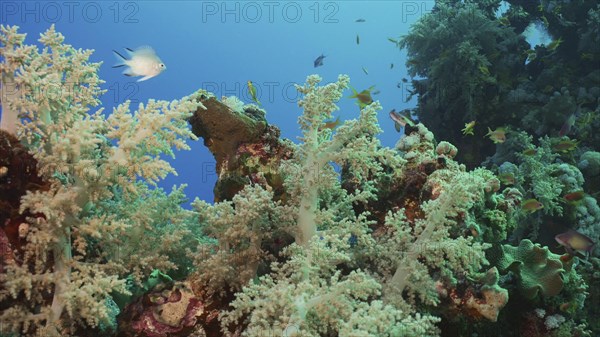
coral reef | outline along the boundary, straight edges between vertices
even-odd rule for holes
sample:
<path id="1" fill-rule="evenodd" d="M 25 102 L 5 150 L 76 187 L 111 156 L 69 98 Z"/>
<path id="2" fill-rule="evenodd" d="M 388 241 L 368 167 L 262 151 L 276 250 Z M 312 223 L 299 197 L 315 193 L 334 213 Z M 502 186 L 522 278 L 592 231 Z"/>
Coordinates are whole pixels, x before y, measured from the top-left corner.
<path id="1" fill-rule="evenodd" d="M 476 142 L 472 138 L 483 138 L 487 129 L 507 126 L 513 130 L 523 130 L 538 137 L 545 135 L 565 135 L 579 139 L 583 146 L 593 147 L 600 142 L 598 134 L 593 132 L 600 124 L 600 69 L 598 69 L 600 37 L 598 30 L 600 19 L 600 9 L 595 1 L 565 2 L 552 0 L 541 3 L 519 0 L 467 1 L 439 0 L 431 12 L 422 16 L 400 40 L 398 46 L 407 50 L 407 68 L 413 77 L 411 95 L 418 95 L 418 106 L 413 113 L 439 137 L 454 144 L 460 149 L 459 159 L 474 168 L 488 156 L 493 155 L 496 150 L 492 142 Z M 541 28 L 553 41 L 540 45 L 529 45 L 527 28 L 531 23 Z M 472 137 L 463 137 L 461 130 L 464 124 L 475 120 L 477 124 Z"/>
<path id="2" fill-rule="evenodd" d="M 91 52 L 72 48 L 52 26 L 40 39 L 42 50 L 26 45 L 15 27 L 1 27 L 2 85 L 20 85 L 4 99 L 0 138 L 0 326 L 11 334 L 26 336 L 266 336 L 404 336 L 503 335 L 502 327 L 512 323 L 514 335 L 591 336 L 584 314 L 587 298 L 595 299 L 598 275 L 584 265 L 599 265 L 596 257 L 585 263 L 573 254 L 559 255 L 523 236 L 543 238 L 542 224 L 568 219 L 574 228 L 597 240 L 599 212 L 595 198 L 585 192 L 579 202 L 570 204 L 566 195 L 590 188 L 585 179 L 596 176 L 596 151 L 578 151 L 570 135 L 540 138 L 536 147 L 529 135 L 513 129 L 489 164 L 499 173 L 472 165 L 491 150 L 487 145 L 437 141 L 432 129 L 451 120 L 443 139 L 455 137 L 453 127 L 476 117 L 486 127 L 500 122 L 498 114 L 488 115 L 486 109 L 500 109 L 508 87 L 528 81 L 511 78 L 534 66 L 518 65 L 522 57 L 500 56 L 503 51 L 522 51 L 523 43 L 510 28 L 490 25 L 497 2 L 485 3 L 440 1 L 400 44 L 409 48 L 413 75 L 428 75 L 427 79 L 415 81 L 422 118 L 390 149 L 377 140 L 379 101 L 361 105 L 359 115 L 334 128 L 326 127 L 351 79 L 344 75 L 323 86 L 318 75 L 309 76 L 304 85 L 297 85 L 302 111 L 299 121 L 302 136 L 297 144 L 280 138 L 279 129 L 267 123 L 264 110 L 233 97 L 218 99 L 203 89 L 173 102 L 150 100 L 130 113 L 129 101 L 118 106 L 107 117 L 98 109 L 101 81 L 97 75 L 99 64 L 88 62 Z M 195 199 L 192 210 L 183 209 L 185 186 L 175 187 L 169 195 L 155 184 L 174 170 L 160 155 L 173 155 L 173 149 L 188 149 L 187 140 L 201 137 L 216 159 L 215 203 Z M 564 110 L 576 105 L 592 109 L 593 89 L 580 91 L 576 100 L 567 88 L 547 100 Z M 423 73 L 432 39 L 439 47 L 462 38 L 451 34 L 472 31 L 470 40 L 439 50 L 441 57 Z M 456 91 L 446 71 L 451 64 L 469 65 L 456 83 L 468 85 L 468 92 Z M 62 97 L 31 95 L 57 84 L 75 86 Z M 514 6 L 507 15 L 520 27 L 527 23 Z M 523 206 L 534 197 L 543 208 L 531 212 Z M 505 43 L 479 46 L 490 34 Z M 464 107 L 467 111 L 461 119 L 451 116 Z M 428 41 L 418 33 L 434 36 Z M 598 15 L 590 9 L 590 21 Z"/>
<path id="3" fill-rule="evenodd" d="M 547 248 L 543 248 L 538 245 L 533 244 L 530 240 L 522 240 L 518 247 L 513 247 L 509 245 L 502 246 L 503 254 L 503 258 L 497 263 L 502 272 L 510 270 L 517 276 L 520 290 L 526 298 L 532 299 L 540 293 L 545 296 L 553 296 L 559 294 L 563 287 L 563 264 L 558 256 L 549 252 Z"/>
<path id="4" fill-rule="evenodd" d="M 63 43 L 64 37 L 52 27 L 41 36 L 40 41 L 45 47 L 40 53 L 36 47 L 22 44 L 25 36 L 17 33 L 16 27 L 2 27 L 0 37 L 2 55 L 7 55 L 2 63 L 3 81 L 7 77 L 19 84 L 18 89 L 3 102 L 3 119 L 14 112 L 25 121 L 7 129 L 13 131 L 35 161 L 38 178 L 31 179 L 31 184 L 42 179 L 46 188 L 30 188 L 26 185 L 18 207 L 19 216 L 33 214 L 24 220 L 25 228 L 20 235 L 21 249 L 12 261 L 8 261 L 1 276 L 0 300 L 13 304 L 1 308 L 0 321 L 4 329 L 25 336 L 40 334 L 59 336 L 74 334 L 83 327 L 85 331 L 101 330 L 108 334 L 116 328 L 114 319 L 117 309 L 112 298 L 113 293 L 129 293 L 124 278 L 130 274 L 138 283 L 154 269 L 173 270 L 179 267 L 169 256 L 182 255 L 186 247 L 171 245 L 190 232 L 183 222 L 194 220 L 190 213 L 179 208 L 166 219 L 157 214 L 153 217 L 135 206 L 140 202 L 155 202 L 159 198 L 168 198 L 160 189 L 151 193 L 147 187 L 175 170 L 160 155 L 173 155 L 171 147 L 186 149 L 185 138 L 194 138 L 185 121 L 200 104 L 193 95 L 171 103 L 153 100 L 139 106 L 135 115 L 129 111 L 129 102 L 119 105 L 108 118 L 99 110 L 92 113 L 91 108 L 98 105 L 101 81 L 97 76 L 99 64 L 87 62 L 92 51 L 77 50 Z M 38 95 L 34 93 L 47 91 L 58 84 L 73 87 L 59 95 Z M 32 160 L 24 153 L 12 161 L 17 163 Z M 124 248 L 136 254 L 122 254 Z M 157 240 L 148 250 L 148 241 Z"/>

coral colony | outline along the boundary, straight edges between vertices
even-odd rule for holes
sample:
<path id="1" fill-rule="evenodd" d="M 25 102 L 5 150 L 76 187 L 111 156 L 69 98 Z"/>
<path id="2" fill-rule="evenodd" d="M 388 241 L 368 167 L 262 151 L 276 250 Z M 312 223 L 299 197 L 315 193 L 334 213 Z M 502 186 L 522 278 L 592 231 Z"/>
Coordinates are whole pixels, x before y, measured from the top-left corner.
<path id="1" fill-rule="evenodd" d="M 344 122 L 335 119 L 336 102 L 351 94 L 349 76 L 341 75 L 330 84 L 313 74 L 295 88 L 301 95 L 300 142 L 281 139 L 277 127 L 269 124 L 261 107 L 201 90 L 173 102 L 151 100 L 132 108 L 127 101 L 107 114 L 99 107 L 103 81 L 97 77 L 100 64 L 88 61 L 92 51 L 73 48 L 53 26 L 40 36 L 43 49 L 26 44 L 17 27 L 1 27 L 2 114 L 0 140 L 0 336 L 286 336 L 529 336 L 598 336 L 599 251 L 594 249 L 600 234 L 600 210 L 597 203 L 600 177 L 600 154 L 581 135 L 589 134 L 588 126 L 577 123 L 582 117 L 598 127 L 599 68 L 573 102 L 568 88 L 548 89 L 547 104 L 565 106 L 563 117 L 568 126 L 543 122 L 540 128 L 555 128 L 556 133 L 544 135 L 482 115 L 480 103 L 491 91 L 459 96 L 444 91 L 446 58 L 469 57 L 473 66 L 470 76 L 487 85 L 500 78 L 502 91 L 515 79 L 499 76 L 498 56 L 473 55 L 475 41 L 452 44 L 459 52 L 431 54 L 432 41 L 451 29 L 434 30 L 440 23 L 455 28 L 468 13 L 468 24 L 478 25 L 474 34 L 509 34 L 505 27 L 520 16 L 514 12 L 495 19 L 500 25 L 480 25 L 490 20 L 489 13 L 469 2 L 451 6 L 440 2 L 437 11 L 423 17 L 405 38 L 394 42 L 409 50 L 409 70 L 431 81 L 415 80 L 420 99 L 416 122 L 392 110 L 392 122 L 376 99 L 360 100 L 359 113 Z M 218 176 L 214 203 L 196 199 L 191 210 L 183 209 L 185 185 L 166 192 L 155 185 L 174 169 L 160 156 L 173 154 L 173 149 L 188 149 L 188 142 L 201 138 L 214 155 Z M 432 111 L 453 97 L 463 100 L 462 104 L 447 104 L 452 128 L 444 132 L 467 150 L 436 138 L 434 133 L 444 121 L 432 119 Z M 404 131 L 394 149 L 380 145 L 378 114 Z M 561 43 L 537 48 L 528 66 L 561 51 Z M 496 147 L 484 165 L 462 164 L 460 158 L 483 159 L 486 149 Z M 536 80 L 531 76 L 514 85 L 526 95 L 536 93 L 524 83 Z M 599 24 L 600 7 L 590 8 L 585 20 Z M 597 48 L 583 59 L 600 60 Z M 479 137 L 478 146 L 466 146 L 469 137 Z M 57 83 L 66 88 L 50 96 Z M 530 112 L 539 116 L 545 108 L 539 106 Z M 571 119 L 573 105 L 582 111 Z"/>

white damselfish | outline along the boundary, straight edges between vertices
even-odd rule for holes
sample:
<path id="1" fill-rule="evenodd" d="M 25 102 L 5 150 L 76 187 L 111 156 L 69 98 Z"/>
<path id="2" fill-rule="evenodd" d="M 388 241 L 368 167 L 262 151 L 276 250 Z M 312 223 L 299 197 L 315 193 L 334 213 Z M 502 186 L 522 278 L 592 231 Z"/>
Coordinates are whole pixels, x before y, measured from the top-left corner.
<path id="1" fill-rule="evenodd" d="M 136 81 L 138 82 L 143 81 L 159 75 L 162 71 L 166 70 L 166 66 L 156 54 L 154 50 L 149 46 L 144 46 L 133 50 L 129 48 L 125 48 L 130 57 L 129 59 L 128 59 L 113 49 L 113 51 L 119 62 L 112 67 L 115 68 L 127 66 L 127 67 L 123 72 L 124 75 L 129 76 L 144 76 Z"/>

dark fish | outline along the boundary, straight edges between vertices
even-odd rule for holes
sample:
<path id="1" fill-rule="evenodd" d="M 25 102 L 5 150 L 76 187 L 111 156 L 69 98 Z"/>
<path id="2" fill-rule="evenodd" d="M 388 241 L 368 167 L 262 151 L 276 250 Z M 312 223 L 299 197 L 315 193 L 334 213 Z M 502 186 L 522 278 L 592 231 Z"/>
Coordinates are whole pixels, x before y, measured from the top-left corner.
<path id="1" fill-rule="evenodd" d="M 392 62 L 390 65 L 390 69 L 393 69 L 394 68 L 394 64 Z"/>
<path id="2" fill-rule="evenodd" d="M 314 66 L 315 68 L 321 66 L 323 66 L 323 61 L 326 56 L 322 54 L 314 60 Z"/>
<path id="3" fill-rule="evenodd" d="M 396 112 L 394 108 L 389 114 L 390 118 L 394 121 L 396 132 L 400 132 L 402 127 L 409 126 L 414 128 L 415 124 L 409 117 L 397 112 Z"/>
<path id="4" fill-rule="evenodd" d="M 356 22 L 361 23 L 366 22 L 366 20 L 362 18 L 360 18 L 355 21 Z"/>
<path id="5" fill-rule="evenodd" d="M 358 34 L 357 33 L 356 40 L 356 44 L 359 45 L 360 43 L 360 39 Z"/>
<path id="6" fill-rule="evenodd" d="M 404 78 L 402 78 L 402 82 L 405 83 L 409 82 L 408 81 L 408 79 Z"/>

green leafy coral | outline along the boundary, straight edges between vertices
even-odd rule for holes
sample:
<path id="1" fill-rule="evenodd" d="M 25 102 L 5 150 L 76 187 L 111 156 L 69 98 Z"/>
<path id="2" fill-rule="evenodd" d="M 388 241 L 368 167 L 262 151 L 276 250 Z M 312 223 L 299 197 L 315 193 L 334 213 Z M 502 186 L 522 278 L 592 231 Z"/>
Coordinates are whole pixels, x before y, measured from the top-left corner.
<path id="1" fill-rule="evenodd" d="M 504 272 L 509 270 L 517 275 L 519 284 L 519 289 L 526 298 L 532 299 L 539 294 L 546 296 L 556 296 L 562 289 L 564 284 L 563 279 L 563 275 L 565 271 L 558 255 L 549 252 L 548 248 L 536 244 L 526 239 L 521 241 L 518 247 L 507 245 L 502 245 L 503 256 L 498 263 L 499 269 Z"/>

